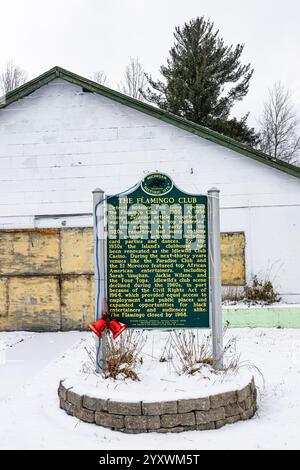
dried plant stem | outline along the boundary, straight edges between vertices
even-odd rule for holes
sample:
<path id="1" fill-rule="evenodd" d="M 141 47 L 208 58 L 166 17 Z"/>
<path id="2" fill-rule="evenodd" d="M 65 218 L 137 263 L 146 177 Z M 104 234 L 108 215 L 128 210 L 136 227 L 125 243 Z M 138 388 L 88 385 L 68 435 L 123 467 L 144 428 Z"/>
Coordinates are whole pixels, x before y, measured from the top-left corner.
<path id="1" fill-rule="evenodd" d="M 139 380 L 137 372 L 138 367 L 143 361 L 141 353 L 144 346 L 147 340 L 147 337 L 144 330 L 126 330 L 116 341 L 110 336 L 107 337 L 106 346 L 106 354 L 108 367 L 103 378 L 124 379 L 128 378 L 134 380 Z M 88 361 L 83 366 L 83 372 L 98 374 L 95 370 L 95 363 L 96 347 L 92 348 L 85 348 L 88 356 Z"/>

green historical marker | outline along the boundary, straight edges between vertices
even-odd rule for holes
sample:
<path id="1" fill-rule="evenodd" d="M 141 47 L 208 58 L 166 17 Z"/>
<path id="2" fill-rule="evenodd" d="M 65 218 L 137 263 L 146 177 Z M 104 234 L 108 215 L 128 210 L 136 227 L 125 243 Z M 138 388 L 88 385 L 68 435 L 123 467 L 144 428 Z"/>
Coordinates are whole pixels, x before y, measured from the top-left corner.
<path id="1" fill-rule="evenodd" d="M 132 328 L 204 328 L 209 326 L 208 223 L 208 199 L 206 195 L 194 195 L 185 193 L 179 190 L 168 176 L 160 173 L 153 173 L 146 176 L 140 185 L 130 193 L 122 196 L 108 198 L 107 274 L 107 295 L 110 315 Z"/>

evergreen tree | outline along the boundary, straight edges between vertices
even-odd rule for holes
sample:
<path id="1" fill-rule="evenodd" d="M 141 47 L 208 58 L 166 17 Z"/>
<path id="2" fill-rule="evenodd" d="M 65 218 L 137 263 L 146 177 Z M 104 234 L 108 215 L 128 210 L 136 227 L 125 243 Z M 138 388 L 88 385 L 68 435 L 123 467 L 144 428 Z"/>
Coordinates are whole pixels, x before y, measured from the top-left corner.
<path id="1" fill-rule="evenodd" d="M 167 60 L 167 65 L 161 66 L 160 71 L 165 80 L 156 81 L 146 74 L 150 87 L 142 93 L 145 99 L 156 104 L 163 109 L 219 132 L 249 145 L 256 145 L 257 137 L 254 130 L 246 125 L 247 115 L 239 119 L 229 117 L 232 106 L 247 94 L 253 70 L 250 64 L 242 65 L 240 59 L 244 46 L 239 43 L 236 47 L 230 46 L 225 46 L 223 39 L 219 37 L 219 31 L 214 29 L 214 24 L 203 17 L 198 17 L 184 24 L 182 28 L 176 27 L 174 35 L 175 43 L 169 52 L 170 56 Z"/>

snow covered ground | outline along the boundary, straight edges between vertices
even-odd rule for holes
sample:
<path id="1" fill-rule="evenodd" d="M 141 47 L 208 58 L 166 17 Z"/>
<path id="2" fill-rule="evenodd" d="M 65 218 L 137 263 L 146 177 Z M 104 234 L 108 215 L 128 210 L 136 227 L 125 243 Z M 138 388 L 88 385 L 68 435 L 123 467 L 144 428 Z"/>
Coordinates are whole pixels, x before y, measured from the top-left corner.
<path id="1" fill-rule="evenodd" d="M 30 338 L 34 333 L 28 332 L 21 332 L 18 331 L 14 332 L 0 333 L 0 351 L 4 351 L 5 350 L 9 347 L 11 347 L 18 343 L 23 341 L 26 339 Z"/>
<path id="2" fill-rule="evenodd" d="M 218 430 L 206 431 L 193 431 L 180 434 L 165 434 L 162 440 L 161 434 L 146 434 L 128 435 L 101 428 L 94 425 L 81 422 L 68 415 L 58 407 L 57 388 L 59 380 L 69 375 L 79 367 L 78 360 L 91 337 L 90 333 L 73 332 L 61 333 L 0 333 L 0 449 L 7 449 L 233 449 L 300 449 L 300 329 L 248 329 L 228 329 L 226 337 L 235 336 L 237 340 L 237 348 L 241 355 L 241 360 L 249 361 L 257 366 L 264 374 L 265 386 L 257 375 L 256 379 L 260 389 L 257 415 L 252 420 L 228 425 Z M 150 332 L 148 344 L 153 356 L 159 358 L 163 332 Z M 165 382 L 167 390 L 171 382 Z M 157 362 L 153 359 L 153 368 Z M 160 391 L 164 394 L 164 385 Z"/>
<path id="3" fill-rule="evenodd" d="M 135 381 L 128 379 L 124 380 L 124 376 L 119 374 L 118 380 L 106 379 L 100 375 L 94 373 L 95 367 L 94 359 L 96 352 L 93 334 L 87 337 L 83 347 L 79 344 L 77 348 L 72 348 L 72 361 L 64 377 L 64 386 L 81 395 L 87 395 L 98 398 L 104 398 L 119 401 L 148 401 L 175 400 L 210 396 L 214 394 L 241 389 L 251 382 L 252 376 L 257 377 L 256 382 L 261 383 L 263 379 L 256 369 L 247 363 L 238 368 L 233 367 L 225 372 L 217 371 L 207 364 L 203 364 L 200 371 L 193 374 L 178 374 L 177 370 L 182 368 L 177 356 L 174 352 L 174 345 L 171 345 L 167 353 L 164 347 L 170 335 L 168 331 L 147 331 L 143 332 L 143 337 L 147 337 L 147 342 L 138 358 L 142 356 L 143 364 L 138 364 L 136 370 L 140 381 Z M 236 357 L 235 340 L 228 351 L 228 347 L 224 364 L 230 362 Z M 199 343 L 209 335 L 209 330 L 198 330 Z M 165 361 L 159 361 L 163 350 Z M 195 331 L 187 330 L 194 335 Z M 172 358 L 165 359 L 172 354 Z"/>

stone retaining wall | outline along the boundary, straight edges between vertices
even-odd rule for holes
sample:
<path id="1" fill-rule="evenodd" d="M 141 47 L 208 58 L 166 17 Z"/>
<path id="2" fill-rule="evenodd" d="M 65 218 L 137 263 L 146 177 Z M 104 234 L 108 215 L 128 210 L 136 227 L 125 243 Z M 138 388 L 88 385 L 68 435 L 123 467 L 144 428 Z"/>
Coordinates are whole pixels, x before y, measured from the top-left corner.
<path id="1" fill-rule="evenodd" d="M 251 382 L 241 390 L 227 392 L 203 398 L 183 399 L 175 401 L 153 402 L 144 401 L 134 402 L 121 402 L 108 399 L 95 398 L 85 395 L 78 395 L 70 389 L 66 389 L 61 381 L 58 390 L 61 408 L 68 414 L 74 416 L 83 421 L 96 424 L 104 427 L 128 433 L 155 432 L 165 433 L 170 432 L 178 432 L 194 430 L 204 430 L 217 429 L 227 424 L 231 424 L 241 420 L 248 420 L 256 413 L 256 389 L 253 377 Z"/>

